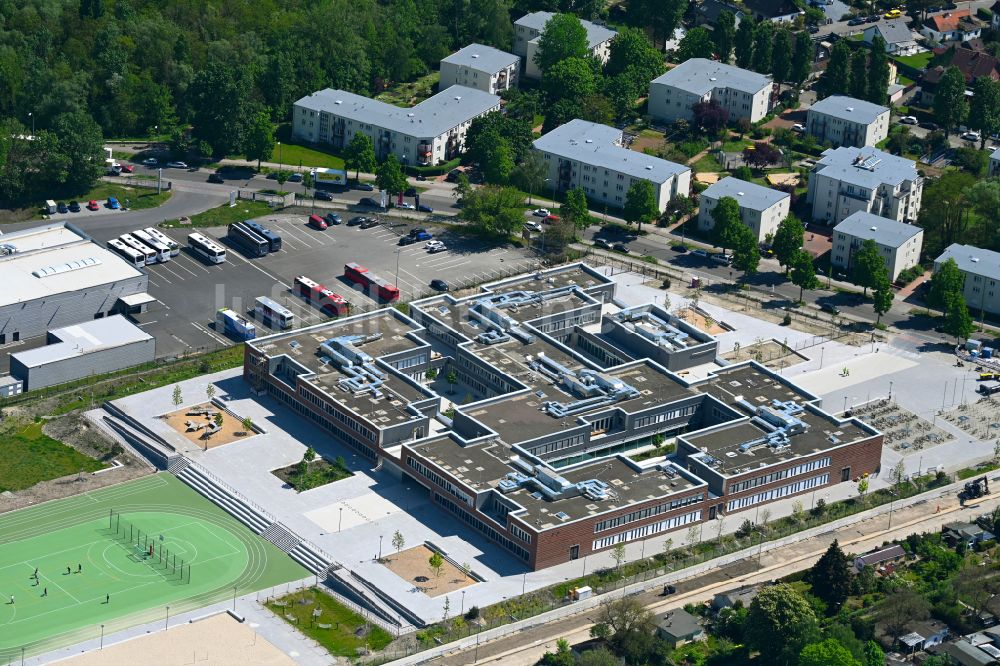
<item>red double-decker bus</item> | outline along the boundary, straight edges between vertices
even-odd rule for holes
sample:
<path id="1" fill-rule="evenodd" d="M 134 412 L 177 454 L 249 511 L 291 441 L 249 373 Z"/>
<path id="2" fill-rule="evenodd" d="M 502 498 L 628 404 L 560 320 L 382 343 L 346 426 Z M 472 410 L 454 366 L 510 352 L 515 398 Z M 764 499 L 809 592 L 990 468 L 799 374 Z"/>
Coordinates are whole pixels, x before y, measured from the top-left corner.
<path id="1" fill-rule="evenodd" d="M 325 313 L 332 316 L 342 316 L 348 314 L 350 305 L 345 298 L 306 276 L 299 276 L 294 279 L 294 289 L 297 294 L 312 304 L 316 304 Z"/>
<path id="2" fill-rule="evenodd" d="M 399 299 L 400 293 L 396 285 L 372 273 L 365 267 L 355 262 L 345 264 L 344 272 L 347 279 L 362 286 L 368 295 L 387 302 L 392 302 Z"/>

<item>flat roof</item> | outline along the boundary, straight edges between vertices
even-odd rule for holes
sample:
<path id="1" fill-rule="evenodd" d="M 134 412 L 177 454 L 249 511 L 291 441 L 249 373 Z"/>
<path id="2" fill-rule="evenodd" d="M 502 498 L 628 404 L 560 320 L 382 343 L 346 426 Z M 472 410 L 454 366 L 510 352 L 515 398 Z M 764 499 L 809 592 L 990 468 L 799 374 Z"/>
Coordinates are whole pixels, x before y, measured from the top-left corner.
<path id="1" fill-rule="evenodd" d="M 95 243 L 72 227 L 59 223 L 14 232 L 0 236 L 0 251 L 9 246 L 15 249 L 8 254 L 0 254 L 0 307 L 82 290 L 141 276 L 142 272 L 113 253 Z"/>
<path id="2" fill-rule="evenodd" d="M 887 107 L 851 97 L 839 95 L 833 95 L 817 102 L 810 107 L 808 111 L 813 111 L 837 118 L 865 124 L 870 124 L 883 114 L 890 112 Z"/>
<path id="3" fill-rule="evenodd" d="M 846 234 L 858 238 L 866 240 L 870 239 L 881 245 L 896 248 L 923 232 L 921 227 L 911 224 L 907 224 L 872 214 L 865 211 L 857 211 L 845 219 L 835 227 L 834 231 Z"/>
<path id="4" fill-rule="evenodd" d="M 587 32 L 588 44 L 591 49 L 609 40 L 617 34 L 615 30 L 607 28 L 606 26 L 596 24 L 586 20 L 580 19 L 580 22 Z M 553 12 L 542 11 L 538 11 L 523 16 L 515 21 L 515 25 L 530 28 L 540 32 L 544 30 L 545 26 L 551 18 L 555 15 Z"/>
<path id="5" fill-rule="evenodd" d="M 935 260 L 935 264 L 944 263 L 949 259 L 953 259 L 961 271 L 993 279 L 1000 280 L 1000 253 L 993 251 L 972 246 L 955 243 L 950 246 Z"/>
<path id="6" fill-rule="evenodd" d="M 915 163 L 911 160 L 890 154 L 872 147 L 840 147 L 826 150 L 812 171 L 840 181 L 873 190 L 884 184 L 895 186 L 907 181 L 917 181 L 918 175 Z"/>
<path id="7" fill-rule="evenodd" d="M 483 291 L 488 291 L 494 293 L 502 293 L 514 290 L 537 290 L 552 289 L 574 285 L 586 289 L 602 285 L 614 285 L 614 280 L 585 264 L 575 263 L 556 267 L 542 271 L 522 275 L 483 285 Z"/>
<path id="8" fill-rule="evenodd" d="M 404 108 L 342 90 L 328 88 L 300 98 L 295 105 L 349 119 L 365 124 L 371 124 L 385 129 L 420 138 L 435 138 L 471 119 L 497 108 L 500 102 L 500 97 L 479 90 L 463 86 L 452 86 L 447 89 L 409 108 Z"/>
<path id="9" fill-rule="evenodd" d="M 108 317 L 48 331 L 50 336 L 57 338 L 59 342 L 10 355 L 27 367 L 36 367 L 68 359 L 139 342 L 153 340 L 152 336 L 133 324 L 120 314 Z"/>
<path id="10" fill-rule="evenodd" d="M 790 194 L 736 178 L 730 175 L 709 186 L 701 195 L 716 200 L 726 197 L 731 197 L 739 203 L 740 207 L 758 211 L 763 211 L 785 199 L 790 199 Z"/>
<path id="11" fill-rule="evenodd" d="M 652 81 L 652 85 L 660 84 L 675 87 L 700 96 L 707 94 L 716 88 L 730 88 L 753 94 L 772 84 L 770 77 L 730 65 L 703 58 L 692 58 L 674 67 Z"/>
<path id="12" fill-rule="evenodd" d="M 615 128 L 578 119 L 574 119 L 535 140 L 533 144 L 535 149 L 553 154 L 563 158 L 622 173 L 661 184 L 681 173 L 691 171 L 689 167 L 620 146 L 622 131 Z"/>
<path id="13" fill-rule="evenodd" d="M 494 73 L 519 62 L 519 56 L 485 45 L 473 43 L 446 57 L 441 62 L 467 67 L 486 72 Z"/>

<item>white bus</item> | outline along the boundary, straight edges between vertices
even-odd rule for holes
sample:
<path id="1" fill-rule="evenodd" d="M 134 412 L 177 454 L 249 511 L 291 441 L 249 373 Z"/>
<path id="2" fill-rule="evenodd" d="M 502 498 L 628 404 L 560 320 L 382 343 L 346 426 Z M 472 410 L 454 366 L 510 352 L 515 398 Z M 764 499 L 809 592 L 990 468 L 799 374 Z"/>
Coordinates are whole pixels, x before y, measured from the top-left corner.
<path id="1" fill-rule="evenodd" d="M 171 238 L 159 230 L 153 227 L 143 229 L 143 231 L 154 239 L 166 246 L 170 249 L 170 255 L 173 257 L 179 256 L 180 248 L 179 244 Z"/>
<path id="2" fill-rule="evenodd" d="M 226 261 L 226 249 L 214 241 L 199 233 L 195 232 L 188 235 L 188 242 L 192 250 L 207 260 L 212 263 L 222 263 Z"/>
<path id="3" fill-rule="evenodd" d="M 138 251 L 144 255 L 146 264 L 155 264 L 158 260 L 157 252 L 140 241 L 130 234 L 126 233 L 121 235 L 119 238 L 123 243 Z"/>
<path id="4" fill-rule="evenodd" d="M 277 303 L 270 298 L 262 296 L 257 298 L 255 302 L 255 313 L 264 322 L 272 325 L 276 325 L 282 329 L 292 328 L 294 321 L 294 316 L 292 312 Z"/>
<path id="5" fill-rule="evenodd" d="M 162 262 L 166 262 L 170 260 L 172 255 L 171 250 L 169 246 L 161 242 L 143 230 L 136 230 L 130 233 L 135 238 L 152 249 L 157 253 L 157 261 Z"/>
<path id="6" fill-rule="evenodd" d="M 144 254 L 127 245 L 119 239 L 115 238 L 108 241 L 107 245 L 108 249 L 115 253 L 127 262 L 137 268 L 144 266 L 146 262 Z"/>

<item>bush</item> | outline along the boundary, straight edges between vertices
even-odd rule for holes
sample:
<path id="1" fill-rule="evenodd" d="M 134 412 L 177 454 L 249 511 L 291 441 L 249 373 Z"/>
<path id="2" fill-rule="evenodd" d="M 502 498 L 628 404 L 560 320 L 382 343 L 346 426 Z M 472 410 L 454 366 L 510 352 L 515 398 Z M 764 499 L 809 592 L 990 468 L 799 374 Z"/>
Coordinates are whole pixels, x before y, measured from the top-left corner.
<path id="1" fill-rule="evenodd" d="M 897 283 L 902 286 L 908 285 L 924 273 L 924 268 L 919 264 L 902 271 L 897 279 Z"/>
<path id="2" fill-rule="evenodd" d="M 786 312 L 783 318 L 782 323 L 783 326 L 790 326 L 792 322 L 791 314 Z"/>
<path id="3" fill-rule="evenodd" d="M 755 127 L 751 130 L 751 137 L 756 140 L 760 140 L 766 137 L 771 136 L 772 132 L 771 128 L 759 126 Z"/>
<path id="4" fill-rule="evenodd" d="M 992 10 L 984 7 L 978 8 L 976 13 L 977 17 L 985 21 L 991 21 L 993 16 Z"/>
<path id="5" fill-rule="evenodd" d="M 687 157 L 689 158 L 693 157 L 709 146 L 709 144 L 707 140 L 703 138 L 686 141 L 678 145 L 678 150 Z"/>
<path id="6" fill-rule="evenodd" d="M 664 278 L 661 284 L 661 288 L 664 289 L 669 289 L 671 286 L 671 280 L 668 278 Z"/>
<path id="7" fill-rule="evenodd" d="M 480 615 L 480 611 L 477 605 L 473 605 L 464 615 L 464 619 L 468 621 L 472 621 L 477 619 Z"/>

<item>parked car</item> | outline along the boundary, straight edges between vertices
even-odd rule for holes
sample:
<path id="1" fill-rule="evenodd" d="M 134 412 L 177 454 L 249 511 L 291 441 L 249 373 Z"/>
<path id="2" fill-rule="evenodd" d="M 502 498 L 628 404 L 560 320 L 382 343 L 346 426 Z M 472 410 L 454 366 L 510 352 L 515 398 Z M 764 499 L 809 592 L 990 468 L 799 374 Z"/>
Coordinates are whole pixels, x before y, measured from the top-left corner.
<path id="1" fill-rule="evenodd" d="M 96 211 L 100 209 L 100 207 L 97 201 L 95 200 L 90 200 L 87 205 L 87 209 L 92 211 Z"/>
<path id="2" fill-rule="evenodd" d="M 357 183 L 354 188 L 361 191 L 370 191 L 368 192 L 374 191 L 374 186 L 368 183 Z"/>
<path id="3" fill-rule="evenodd" d="M 815 34 L 819 32 L 819 28 L 816 24 L 811 24 L 807 27 L 807 31 L 811 34 Z"/>
<path id="4" fill-rule="evenodd" d="M 326 230 L 328 226 L 327 222 L 323 218 L 316 214 L 311 214 L 308 219 L 309 225 L 319 230 Z"/>
<path id="5" fill-rule="evenodd" d="M 418 242 L 416 238 L 412 236 L 401 236 L 398 241 L 398 245 L 402 246 L 406 246 Z"/>
<path id="6" fill-rule="evenodd" d="M 558 216 L 551 214 L 542 219 L 543 224 L 554 224 L 558 223 L 560 219 Z"/>
<path id="7" fill-rule="evenodd" d="M 707 259 L 709 257 L 709 253 L 703 249 L 695 249 L 690 252 L 691 255 L 694 256 L 705 258 Z"/>
<path id="8" fill-rule="evenodd" d="M 418 182 L 422 182 L 427 181 L 427 177 L 425 175 L 421 174 L 417 174 L 414 179 L 418 181 Z"/>
<path id="9" fill-rule="evenodd" d="M 421 212 L 429 213 L 433 213 L 433 208 L 425 204 L 420 204 L 417 206 L 417 210 Z"/>
<path id="10" fill-rule="evenodd" d="M 462 171 L 458 169 L 454 169 L 449 171 L 445 178 L 446 182 L 457 182 L 458 178 Z"/>
<path id="11" fill-rule="evenodd" d="M 530 220 L 525 223 L 524 227 L 530 230 L 537 232 L 541 232 L 543 228 L 539 222 L 532 220 Z"/>
<path id="12" fill-rule="evenodd" d="M 416 236 L 426 232 L 425 228 L 418 227 L 414 227 L 409 230 L 408 235 L 412 236 Z"/>
<path id="13" fill-rule="evenodd" d="M 979 131 L 970 130 L 962 134 L 961 137 L 964 140 L 972 142 L 977 142 L 981 140 L 981 135 Z"/>
<path id="14" fill-rule="evenodd" d="M 909 115 L 904 117 L 900 118 L 899 123 L 907 125 L 918 125 L 918 120 L 915 116 Z"/>
<path id="15" fill-rule="evenodd" d="M 848 26 L 855 26 L 865 24 L 866 20 L 864 17 L 855 17 L 848 21 Z"/>
<path id="16" fill-rule="evenodd" d="M 366 220 L 360 224 L 359 229 L 369 229 L 374 227 L 378 227 L 379 223 L 376 219 L 372 218 L 366 218 Z"/>
<path id="17" fill-rule="evenodd" d="M 114 210 L 118 210 L 122 207 L 116 197 L 108 197 L 107 201 L 107 205 L 110 209 Z"/>
<path id="18" fill-rule="evenodd" d="M 381 208 L 380 202 L 371 197 L 362 197 L 359 201 L 359 205 L 377 208 Z"/>
<path id="19" fill-rule="evenodd" d="M 425 244 L 425 249 L 432 252 L 436 251 L 436 248 L 444 247 L 444 243 L 438 240 L 430 240 Z"/>
<path id="20" fill-rule="evenodd" d="M 594 243 L 595 247 L 607 250 L 613 249 L 612 243 L 607 240 L 603 238 L 595 238 Z"/>
<path id="21" fill-rule="evenodd" d="M 805 132 L 806 128 L 803 124 L 799 123 L 795 123 L 792 127 L 792 130 L 796 132 Z"/>
<path id="22" fill-rule="evenodd" d="M 880 16 L 878 15 L 873 15 L 866 18 L 866 23 L 870 24 L 872 23 L 876 23 L 880 20 Z"/>
<path id="23" fill-rule="evenodd" d="M 297 172 L 292 174 L 291 174 L 289 178 L 289 182 L 302 182 L 303 178 L 303 174 Z"/>
<path id="24" fill-rule="evenodd" d="M 940 127 L 935 122 L 927 120 L 918 123 L 918 127 L 932 131 L 936 131 Z"/>
<path id="25" fill-rule="evenodd" d="M 612 249 L 617 252 L 628 254 L 630 251 L 628 247 L 625 243 L 620 242 L 613 244 Z"/>
<path id="26" fill-rule="evenodd" d="M 680 244 L 676 244 L 670 247 L 675 252 L 683 254 L 688 252 L 687 246 Z"/>
<path id="27" fill-rule="evenodd" d="M 332 212 L 328 212 L 324 217 L 325 221 L 330 225 L 339 225 L 343 222 L 341 216 Z"/>
<path id="28" fill-rule="evenodd" d="M 427 248 L 428 253 L 436 253 L 446 251 L 447 247 L 442 243 L 441 244 L 432 246 Z"/>
<path id="29" fill-rule="evenodd" d="M 714 253 L 710 255 L 710 259 L 714 262 L 726 266 L 732 265 L 732 256 L 724 253 Z"/>
<path id="30" fill-rule="evenodd" d="M 356 226 L 360 225 L 368 219 L 363 216 L 357 216 L 352 218 L 347 222 L 347 226 Z"/>
<path id="31" fill-rule="evenodd" d="M 134 173 L 134 166 L 129 164 L 120 164 L 119 169 L 121 173 Z"/>
<path id="32" fill-rule="evenodd" d="M 209 174 L 208 181 L 209 183 L 224 184 L 225 182 L 224 178 L 220 174 L 216 173 Z"/>
<path id="33" fill-rule="evenodd" d="M 332 194 L 325 190 L 320 189 L 316 189 L 314 192 L 314 198 L 321 200 L 332 201 L 333 199 Z"/>
<path id="34" fill-rule="evenodd" d="M 836 315 L 840 315 L 840 310 L 835 305 L 831 303 L 826 302 L 820 304 L 820 309 L 825 312 Z"/>
<path id="35" fill-rule="evenodd" d="M 57 205 L 57 213 L 65 213 L 69 212 L 68 208 L 65 202 L 59 202 Z"/>
<path id="36" fill-rule="evenodd" d="M 407 210 L 416 210 L 414 204 L 407 202 L 403 202 L 396 205 L 396 208 Z"/>
<path id="37" fill-rule="evenodd" d="M 892 9 L 885 13 L 884 16 L 885 19 L 890 20 L 900 18 L 902 15 L 902 11 L 898 9 Z"/>
<path id="38" fill-rule="evenodd" d="M 181 161 L 173 161 L 169 162 L 165 165 L 169 168 L 176 168 L 185 169 L 189 168 L 185 162 Z"/>
<path id="39" fill-rule="evenodd" d="M 415 188 L 411 187 L 408 187 L 404 192 L 404 196 L 409 197 L 413 197 L 417 196 L 417 192 Z"/>
<path id="40" fill-rule="evenodd" d="M 544 218 L 550 216 L 550 211 L 545 208 L 538 208 L 532 211 L 532 215 L 536 217 L 540 217 Z"/>
<path id="41" fill-rule="evenodd" d="M 144 159 L 142 162 L 143 165 L 152 167 L 157 165 L 158 164 L 158 160 L 156 158 L 151 157 Z"/>
<path id="42" fill-rule="evenodd" d="M 433 235 L 425 230 L 420 230 L 419 232 L 409 235 L 417 241 L 428 241 L 433 239 Z"/>
<path id="43" fill-rule="evenodd" d="M 75 201 L 71 201 L 68 207 L 69 211 L 72 212 L 80 212 L 81 208 L 79 202 Z"/>
<path id="44" fill-rule="evenodd" d="M 430 283 L 430 287 L 437 291 L 449 291 L 450 289 L 448 283 L 441 279 L 433 279 Z"/>

